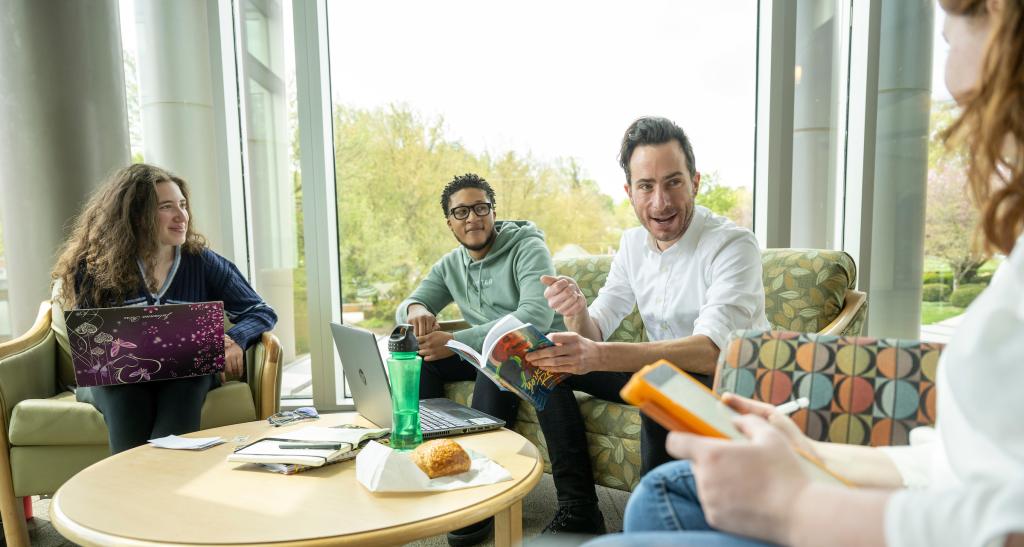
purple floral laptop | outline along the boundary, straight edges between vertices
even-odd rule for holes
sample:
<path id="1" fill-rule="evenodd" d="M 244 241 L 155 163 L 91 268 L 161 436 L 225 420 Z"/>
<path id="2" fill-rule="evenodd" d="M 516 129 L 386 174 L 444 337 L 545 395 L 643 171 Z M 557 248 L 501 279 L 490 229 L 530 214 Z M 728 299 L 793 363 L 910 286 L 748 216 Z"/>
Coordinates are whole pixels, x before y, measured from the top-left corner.
<path id="1" fill-rule="evenodd" d="M 222 301 L 200 303 L 137 307 L 82 309 L 65 312 L 65 316 L 77 386 L 91 386 L 136 383 L 204 375 L 222 371 L 224 366 L 224 318 Z"/>

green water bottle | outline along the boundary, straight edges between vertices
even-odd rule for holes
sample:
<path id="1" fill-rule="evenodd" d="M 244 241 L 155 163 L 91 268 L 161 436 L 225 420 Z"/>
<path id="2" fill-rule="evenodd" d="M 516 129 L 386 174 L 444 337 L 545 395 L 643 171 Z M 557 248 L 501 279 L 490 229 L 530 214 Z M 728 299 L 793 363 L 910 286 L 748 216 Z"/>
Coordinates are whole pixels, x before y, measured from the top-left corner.
<path id="1" fill-rule="evenodd" d="M 396 326 L 389 337 L 388 348 L 390 355 L 387 361 L 390 378 L 393 412 L 393 419 L 390 446 L 394 449 L 402 451 L 412 450 L 422 443 L 422 432 L 419 411 L 419 393 L 422 358 L 417 354 L 419 347 L 412 326 L 408 324 L 401 324 Z"/>

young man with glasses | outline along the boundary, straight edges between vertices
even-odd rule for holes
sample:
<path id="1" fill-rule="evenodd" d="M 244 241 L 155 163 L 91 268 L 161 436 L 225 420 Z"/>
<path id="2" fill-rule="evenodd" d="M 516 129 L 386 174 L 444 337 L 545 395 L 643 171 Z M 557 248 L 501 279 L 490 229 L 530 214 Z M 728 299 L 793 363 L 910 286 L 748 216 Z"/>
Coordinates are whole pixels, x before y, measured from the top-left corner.
<path id="1" fill-rule="evenodd" d="M 443 383 L 464 380 L 476 380 L 471 406 L 505 421 L 509 428 L 514 426 L 519 400 L 513 393 L 501 391 L 472 365 L 463 361 L 444 345 L 448 340 L 455 339 L 481 351 L 484 338 L 492 325 L 506 315 L 511 314 L 524 323 L 531 323 L 543 332 L 565 329 L 562 321 L 548 305 L 544 295 L 545 286 L 540 281 L 542 275 L 554 275 L 554 268 L 541 231 L 530 221 L 496 221 L 494 192 L 488 182 L 473 173 L 456 177 L 444 187 L 440 201 L 449 228 L 460 246 L 445 255 L 431 268 L 426 277 L 408 298 L 398 306 L 396 321 L 413 325 L 424 361 L 421 373 L 420 398 L 444 397 Z M 448 534 L 450 545 L 471 545 L 485 541 L 493 528 L 493 517 Z M 471 327 L 452 333 L 440 330 L 436 314 L 453 301 Z"/>

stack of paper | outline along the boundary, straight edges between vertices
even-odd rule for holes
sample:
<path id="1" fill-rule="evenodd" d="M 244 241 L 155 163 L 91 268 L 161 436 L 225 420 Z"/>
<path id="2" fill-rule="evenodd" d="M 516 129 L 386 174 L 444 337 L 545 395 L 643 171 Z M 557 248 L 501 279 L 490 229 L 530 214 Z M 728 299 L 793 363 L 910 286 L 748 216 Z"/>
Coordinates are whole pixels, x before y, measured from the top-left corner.
<path id="1" fill-rule="evenodd" d="M 174 435 L 168 435 L 168 436 L 156 439 L 152 439 L 148 441 L 151 445 L 161 448 L 169 449 L 192 450 L 201 450 L 221 444 L 225 441 L 220 437 L 191 438 L 181 437 Z"/>

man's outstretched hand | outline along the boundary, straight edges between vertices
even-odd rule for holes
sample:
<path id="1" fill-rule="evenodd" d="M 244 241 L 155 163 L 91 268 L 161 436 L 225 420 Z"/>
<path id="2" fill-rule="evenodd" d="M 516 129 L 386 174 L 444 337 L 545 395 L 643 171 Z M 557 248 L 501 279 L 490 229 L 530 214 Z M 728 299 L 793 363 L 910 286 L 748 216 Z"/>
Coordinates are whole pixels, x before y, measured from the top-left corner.
<path id="1" fill-rule="evenodd" d="M 542 275 L 540 280 L 546 287 L 544 294 L 550 308 L 556 312 L 566 317 L 579 315 L 587 309 L 586 299 L 575 280 L 567 276 L 558 276 Z"/>

